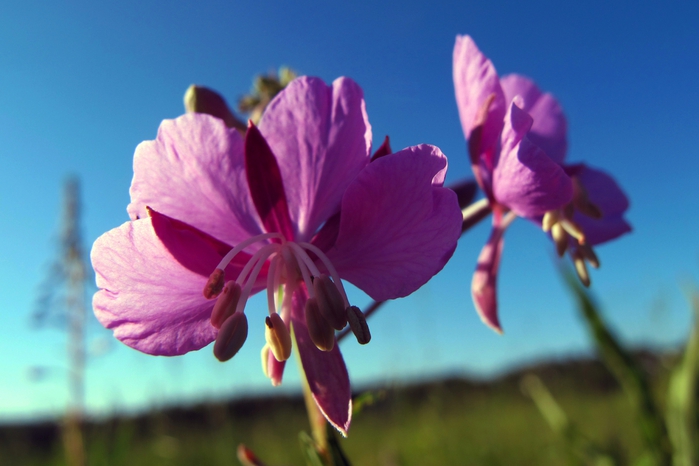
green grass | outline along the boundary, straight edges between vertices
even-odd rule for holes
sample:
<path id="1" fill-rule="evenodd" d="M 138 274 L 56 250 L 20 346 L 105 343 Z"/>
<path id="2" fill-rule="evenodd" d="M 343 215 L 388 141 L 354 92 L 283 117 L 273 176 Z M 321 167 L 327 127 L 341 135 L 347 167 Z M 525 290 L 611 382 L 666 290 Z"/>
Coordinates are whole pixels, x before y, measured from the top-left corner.
<path id="1" fill-rule="evenodd" d="M 348 439 L 340 442 L 354 466 L 467 465 L 547 465 L 578 464 L 562 440 L 552 431 L 535 406 L 519 389 L 520 372 L 489 383 L 476 383 L 455 379 L 387 389 L 382 400 L 363 409 L 354 419 Z M 284 399 L 258 399 L 153 412 L 139 417 L 116 419 L 87 425 L 85 429 L 89 466 L 150 466 L 237 465 L 236 447 L 243 442 L 270 466 L 303 465 L 298 436 L 299 432 L 309 428 L 301 397 Z M 600 364 L 591 361 L 541 366 L 530 370 L 539 375 L 575 426 L 593 441 L 620 460 L 619 464 L 630 464 L 641 452 L 641 442 L 629 403 Z M 0 465 L 65 465 L 59 432 L 55 426 L 0 427 Z M 664 385 L 665 373 L 661 369 L 657 385 Z"/>

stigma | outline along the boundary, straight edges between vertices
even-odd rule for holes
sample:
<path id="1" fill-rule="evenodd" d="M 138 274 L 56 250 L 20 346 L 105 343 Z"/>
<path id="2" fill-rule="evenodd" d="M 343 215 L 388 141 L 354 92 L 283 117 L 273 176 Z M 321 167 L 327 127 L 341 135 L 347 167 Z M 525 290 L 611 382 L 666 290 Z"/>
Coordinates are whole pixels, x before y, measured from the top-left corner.
<path id="1" fill-rule="evenodd" d="M 308 296 L 304 310 L 308 331 L 312 342 L 320 351 L 331 351 L 336 343 L 335 332 L 343 329 L 349 324 L 361 344 L 368 342 L 369 330 L 363 315 L 355 306 L 351 306 L 337 270 L 323 251 L 311 243 L 290 241 L 278 233 L 265 233 L 250 238 L 238 244 L 225 255 L 210 276 L 203 290 L 203 295 L 208 299 L 217 299 L 211 315 L 211 325 L 219 330 L 214 347 L 214 355 L 222 361 L 232 358 L 242 346 L 247 336 L 247 320 L 244 313 L 248 299 L 262 287 L 266 288 L 268 315 L 265 319 L 265 351 L 270 351 L 279 362 L 290 358 L 292 343 L 289 327 L 293 293 L 303 287 Z M 226 277 L 225 269 L 237 255 L 256 244 L 257 248 L 235 278 Z M 258 280 L 265 270 L 266 279 Z"/>

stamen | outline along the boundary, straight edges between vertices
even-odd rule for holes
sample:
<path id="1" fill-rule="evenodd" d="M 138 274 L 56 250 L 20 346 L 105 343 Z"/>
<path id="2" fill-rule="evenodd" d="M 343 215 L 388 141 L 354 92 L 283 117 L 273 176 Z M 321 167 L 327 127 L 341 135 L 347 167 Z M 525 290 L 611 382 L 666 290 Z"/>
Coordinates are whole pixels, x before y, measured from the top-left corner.
<path id="1" fill-rule="evenodd" d="M 237 283 L 241 284 L 246 281 L 246 278 L 250 272 L 252 268 L 256 266 L 260 259 L 264 256 L 263 262 L 274 252 L 280 247 L 278 244 L 270 244 L 265 246 L 256 252 L 246 264 L 241 271 L 238 276 L 236 280 Z"/>
<path id="2" fill-rule="evenodd" d="M 369 343 L 371 336 L 365 316 L 359 308 L 355 306 L 350 306 L 347 311 L 347 317 L 350 328 L 357 339 L 358 343 L 363 345 Z"/>
<path id="3" fill-rule="evenodd" d="M 238 352 L 243 345 L 247 337 L 248 331 L 248 325 L 246 316 L 242 313 L 236 313 L 228 317 L 220 329 L 215 342 L 213 350 L 215 357 L 222 362 L 229 360 Z"/>
<path id="4" fill-rule="evenodd" d="M 570 218 L 563 218 L 559 223 L 566 231 L 569 234 L 577 240 L 580 245 L 585 244 L 585 235 L 581 227 L 575 222 Z"/>
<path id="5" fill-rule="evenodd" d="M 552 236 L 556 245 L 556 250 L 559 257 L 563 256 L 568 246 L 568 235 L 564 229 L 559 222 L 553 225 L 551 231 Z"/>
<path id="6" fill-rule="evenodd" d="M 286 243 L 294 250 L 289 253 L 294 259 L 300 271 L 308 292 L 310 298 L 315 298 L 315 292 L 312 284 L 313 282 L 313 278 L 310 274 L 309 270 L 307 266 L 309 262 L 317 271 L 317 269 L 310 259 L 303 251 L 301 248 L 295 245 L 292 246 L 293 243 Z M 299 251 L 302 253 L 301 257 L 294 253 L 294 252 L 298 253 Z M 308 262 L 307 264 L 306 259 Z"/>
<path id="7" fill-rule="evenodd" d="M 219 295 L 222 290 L 224 285 L 225 273 L 223 269 L 217 268 L 212 273 L 207 281 L 203 291 L 203 294 L 206 299 L 211 299 Z"/>
<path id="8" fill-rule="evenodd" d="M 238 244 L 230 251 L 226 254 L 220 262 L 216 269 L 224 270 L 225 268 L 235 256 L 248 246 L 257 242 L 265 241 L 265 240 L 273 238 L 284 239 L 284 237 L 279 233 L 265 233 L 250 238 Z"/>
<path id="9" fill-rule="evenodd" d="M 240 274 L 236 282 L 240 284 L 247 273 L 246 270 L 254 263 L 254 267 L 250 272 L 249 276 L 247 276 L 236 311 L 239 312 L 243 312 L 246 303 L 250 295 L 255 282 L 260 272 L 262 267 L 270 255 L 277 251 L 280 246 L 277 244 L 271 244 L 260 249 L 246 265 Z"/>
<path id="10" fill-rule="evenodd" d="M 335 338 L 333 329 L 320 311 L 317 300 L 313 298 L 309 298 L 306 303 L 305 308 L 305 318 L 310 337 L 316 347 L 322 351 L 329 351 L 333 349 L 335 342 Z"/>
<path id="11" fill-rule="evenodd" d="M 271 378 L 271 376 L 269 372 L 269 355 L 270 349 L 269 345 L 265 344 L 262 348 L 261 353 L 261 358 L 262 368 L 263 372 L 266 377 Z"/>
<path id="12" fill-rule="evenodd" d="M 574 263 L 576 272 L 582 284 L 586 287 L 590 287 L 590 279 L 586 264 L 581 254 L 575 252 L 572 256 Z"/>
<path id="13" fill-rule="evenodd" d="M 266 328 L 265 329 L 265 338 L 276 360 L 281 362 L 286 360 L 290 357 L 291 351 L 291 340 L 289 332 L 285 324 L 279 314 L 273 314 L 265 319 Z"/>
<path id="14" fill-rule="evenodd" d="M 240 285 L 230 280 L 225 286 L 222 293 L 217 300 L 214 306 L 210 319 L 211 323 L 215 328 L 220 329 L 222 325 L 230 316 L 234 314 L 241 296 L 241 289 Z"/>
<path id="15" fill-rule="evenodd" d="M 329 259 L 322 250 L 315 246 L 309 243 L 304 242 L 300 242 L 299 245 L 308 250 L 314 253 L 323 263 L 330 274 L 343 299 L 346 308 L 350 306 L 348 299 L 341 280 L 339 275 L 337 271 Z"/>
<path id="16" fill-rule="evenodd" d="M 315 291 L 317 300 L 317 304 L 321 314 L 335 330 L 342 330 L 347 324 L 347 307 L 335 283 L 325 274 L 322 274 L 314 279 L 313 283 L 313 287 Z"/>
<path id="17" fill-rule="evenodd" d="M 544 232 L 550 231 L 554 224 L 560 221 L 561 215 L 561 211 L 557 209 L 546 212 L 543 218 L 542 223 L 542 228 Z"/>
<path id="18" fill-rule="evenodd" d="M 587 244 L 584 244 L 578 248 L 581 255 L 592 267 L 596 269 L 600 267 L 600 262 L 597 256 L 592 247 Z"/>
<path id="19" fill-rule="evenodd" d="M 319 270 L 313 261 L 308 255 L 298 244 L 294 243 L 287 243 L 292 248 L 294 252 L 294 256 L 298 259 L 302 260 L 303 262 L 308 268 L 312 275 L 316 277 L 320 275 L 320 271 Z"/>
<path id="20" fill-rule="evenodd" d="M 276 287 L 276 281 L 277 271 L 279 263 L 282 259 L 278 256 L 277 256 L 271 260 L 270 266 L 268 271 L 267 282 L 267 291 L 268 309 L 270 314 L 276 313 L 275 293 L 277 289 Z"/>

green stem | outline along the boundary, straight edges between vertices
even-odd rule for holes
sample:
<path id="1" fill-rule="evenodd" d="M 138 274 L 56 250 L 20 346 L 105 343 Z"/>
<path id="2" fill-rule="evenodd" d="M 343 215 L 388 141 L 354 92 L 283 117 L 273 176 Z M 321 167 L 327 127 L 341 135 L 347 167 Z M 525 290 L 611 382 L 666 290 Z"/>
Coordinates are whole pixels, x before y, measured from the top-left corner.
<path id="1" fill-rule="evenodd" d="M 671 465 L 671 448 L 665 423 L 653 396 L 652 391 L 645 374 L 631 355 L 621 345 L 601 317 L 589 296 L 580 286 L 572 274 L 568 273 L 564 275 L 579 304 L 579 309 L 587 325 L 598 352 L 604 363 L 620 384 L 630 401 L 636 412 L 639 428 L 647 451 L 657 465 Z"/>

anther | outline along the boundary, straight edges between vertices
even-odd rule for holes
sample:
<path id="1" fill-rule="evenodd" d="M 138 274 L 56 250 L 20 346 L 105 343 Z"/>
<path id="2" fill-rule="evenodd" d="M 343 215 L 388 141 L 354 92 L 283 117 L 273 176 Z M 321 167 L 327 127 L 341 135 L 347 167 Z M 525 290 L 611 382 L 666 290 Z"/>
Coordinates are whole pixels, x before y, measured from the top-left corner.
<path id="1" fill-rule="evenodd" d="M 574 263 L 576 272 L 582 284 L 586 287 L 590 287 L 590 280 L 589 275 L 584 258 L 583 259 L 582 255 L 576 252 L 572 256 Z"/>
<path id="2" fill-rule="evenodd" d="M 289 332 L 285 324 L 279 314 L 276 313 L 269 316 L 265 319 L 266 328 L 265 329 L 265 338 L 274 356 L 277 361 L 285 361 L 290 357 L 291 351 L 291 340 Z"/>
<path id="3" fill-rule="evenodd" d="M 600 267 L 600 263 L 598 257 L 594 251 L 592 247 L 587 244 L 585 244 L 578 247 L 579 252 L 582 256 L 592 267 L 596 269 Z"/>
<path id="4" fill-rule="evenodd" d="M 243 345 L 247 337 L 248 331 L 248 325 L 246 316 L 242 313 L 235 313 L 226 319 L 220 329 L 215 342 L 213 350 L 215 357 L 222 362 L 229 360 L 238 352 Z"/>
<path id="5" fill-rule="evenodd" d="M 544 232 L 550 231 L 553 226 L 560 220 L 560 210 L 552 210 L 545 213 L 542 222 L 542 228 Z"/>
<path id="6" fill-rule="evenodd" d="M 329 351 L 333 349 L 335 342 L 334 330 L 325 318 L 321 314 L 317 300 L 314 298 L 309 298 L 306 303 L 305 308 L 305 317 L 310 337 L 316 347 L 322 351 Z"/>
<path id="7" fill-rule="evenodd" d="M 261 352 L 261 358 L 262 368 L 263 372 L 266 377 L 271 378 L 271 376 L 269 370 L 269 355 L 270 349 L 269 345 L 265 344 L 262 349 Z"/>
<path id="8" fill-rule="evenodd" d="M 212 299 L 220 294 L 222 290 L 224 285 L 225 273 L 223 269 L 217 268 L 213 272 L 208 279 L 203 291 L 203 294 L 206 299 Z"/>
<path id="9" fill-rule="evenodd" d="M 554 224 L 551 229 L 551 233 L 556 246 L 556 250 L 559 257 L 563 256 L 568 246 L 568 235 L 564 229 L 559 222 Z"/>
<path id="10" fill-rule="evenodd" d="M 240 299 L 242 291 L 241 286 L 237 283 L 233 281 L 229 281 L 224 287 L 214 306 L 210 319 L 211 323 L 215 328 L 219 329 L 226 320 L 235 313 L 236 308 Z"/>
<path id="11" fill-rule="evenodd" d="M 317 300 L 317 304 L 323 317 L 336 330 L 342 330 L 347 324 L 347 313 L 344 301 L 335 283 L 326 275 L 320 275 L 319 277 L 315 277 L 313 281 L 313 286 Z"/>
<path id="12" fill-rule="evenodd" d="M 569 218 L 563 218 L 559 223 L 565 230 L 569 234 L 577 240 L 580 245 L 585 244 L 585 235 L 581 227 L 575 222 Z"/>
<path id="13" fill-rule="evenodd" d="M 366 319 L 362 311 L 357 306 L 350 306 L 347 310 L 347 317 L 350 328 L 354 334 L 359 344 L 367 344 L 372 339 Z"/>

